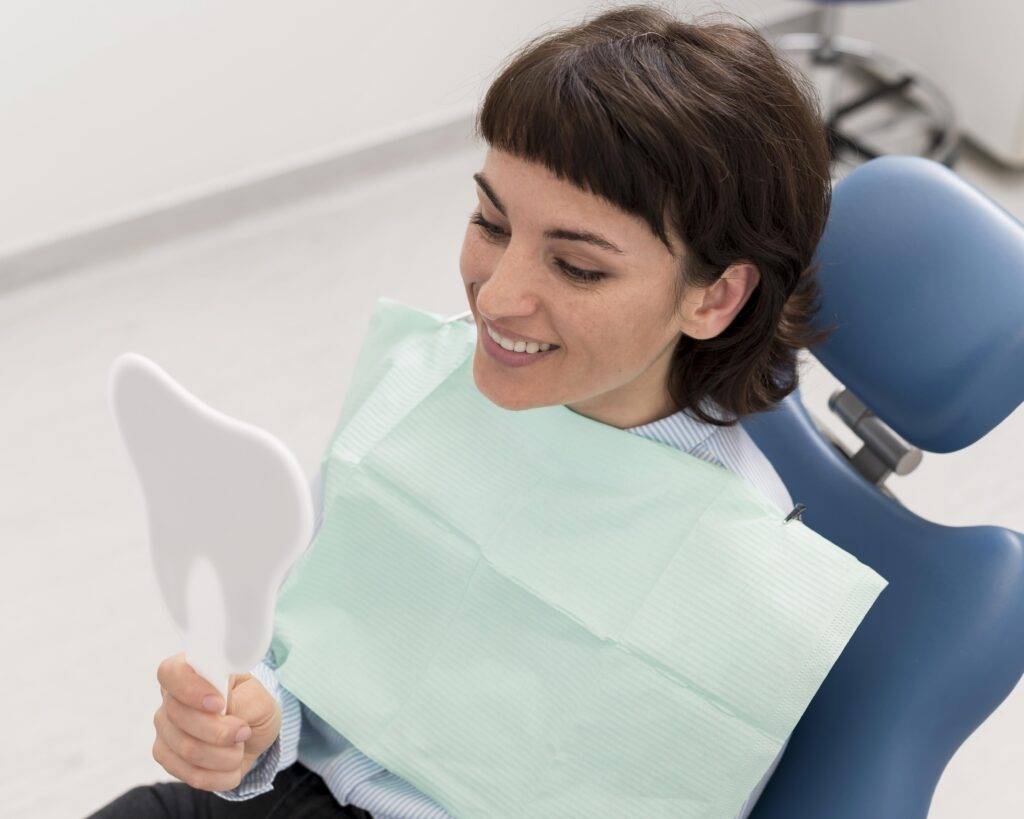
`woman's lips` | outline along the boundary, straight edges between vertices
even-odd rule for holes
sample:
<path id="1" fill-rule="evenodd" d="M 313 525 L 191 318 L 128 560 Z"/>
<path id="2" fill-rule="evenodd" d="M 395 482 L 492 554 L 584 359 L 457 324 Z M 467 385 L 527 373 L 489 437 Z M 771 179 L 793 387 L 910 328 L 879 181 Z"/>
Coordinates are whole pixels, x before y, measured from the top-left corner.
<path id="1" fill-rule="evenodd" d="M 547 358 L 561 348 L 553 346 L 550 350 L 535 353 L 517 352 L 506 350 L 492 338 L 486 330 L 486 324 L 485 329 L 481 336 L 481 342 L 486 352 L 497 361 L 508 366 L 516 367 L 527 366 Z"/>
<path id="2" fill-rule="evenodd" d="M 512 332 L 496 324 L 484 321 L 485 326 L 488 326 L 501 336 L 510 339 L 529 341 L 533 341 L 538 344 L 549 343 L 553 349 L 560 346 L 550 342 L 547 342 L 527 336 Z"/>

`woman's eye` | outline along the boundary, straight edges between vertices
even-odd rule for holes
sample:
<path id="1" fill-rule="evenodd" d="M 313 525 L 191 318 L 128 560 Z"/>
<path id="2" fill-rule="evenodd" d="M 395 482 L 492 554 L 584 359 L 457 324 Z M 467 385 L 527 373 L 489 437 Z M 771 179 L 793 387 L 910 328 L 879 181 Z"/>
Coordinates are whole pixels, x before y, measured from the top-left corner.
<path id="1" fill-rule="evenodd" d="M 555 264 L 563 270 L 567 276 L 573 279 L 584 282 L 595 282 L 605 278 L 607 274 L 597 271 L 584 270 L 568 264 L 560 259 L 555 258 Z"/>
<path id="2" fill-rule="evenodd" d="M 570 279 L 581 282 L 592 283 L 605 278 L 607 274 L 597 271 L 583 270 L 556 258 L 554 262 L 564 273 Z M 475 211 L 470 218 L 470 222 L 480 227 L 484 233 L 486 240 L 495 241 L 507 236 L 506 232 L 484 219 L 479 211 Z"/>
<path id="3" fill-rule="evenodd" d="M 479 226 L 489 238 L 505 235 L 504 231 L 484 219 L 479 211 L 475 211 L 470 218 L 470 222 Z"/>

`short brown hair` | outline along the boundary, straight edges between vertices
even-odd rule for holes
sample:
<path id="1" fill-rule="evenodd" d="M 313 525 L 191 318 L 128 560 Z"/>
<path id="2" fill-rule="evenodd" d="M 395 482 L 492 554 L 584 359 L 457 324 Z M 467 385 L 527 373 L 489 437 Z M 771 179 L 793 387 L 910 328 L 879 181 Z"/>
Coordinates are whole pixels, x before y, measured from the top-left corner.
<path id="1" fill-rule="evenodd" d="M 731 427 L 740 416 L 770 409 L 798 387 L 797 352 L 825 339 L 835 327 L 815 331 L 809 324 L 818 308 L 817 264 L 810 264 L 831 208 L 830 155 L 815 88 L 803 74 L 787 65 L 755 26 L 745 22 L 684 22 L 654 4 L 619 6 L 582 23 L 552 29 L 515 51 L 487 91 L 475 123 L 476 134 L 492 146 L 547 167 L 553 173 L 643 219 L 671 251 L 665 219 L 686 244 L 676 291 L 681 298 L 684 284 L 705 287 L 715 283 L 730 264 L 747 259 L 758 267 L 760 282 L 729 326 L 715 338 L 696 339 L 683 335 L 673 353 L 668 389 L 679 409 L 691 409 L 702 421 Z"/>

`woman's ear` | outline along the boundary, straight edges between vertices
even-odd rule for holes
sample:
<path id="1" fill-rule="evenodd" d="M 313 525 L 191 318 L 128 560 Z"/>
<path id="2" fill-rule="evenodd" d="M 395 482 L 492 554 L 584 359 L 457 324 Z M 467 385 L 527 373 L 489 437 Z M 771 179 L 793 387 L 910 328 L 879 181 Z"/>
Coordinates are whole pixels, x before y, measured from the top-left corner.
<path id="1" fill-rule="evenodd" d="M 757 266 L 751 262 L 744 260 L 729 266 L 714 284 L 695 292 L 690 299 L 691 304 L 701 298 L 700 304 L 687 315 L 683 332 L 692 338 L 701 339 L 714 338 L 726 329 L 747 301 L 759 282 L 760 276 Z"/>

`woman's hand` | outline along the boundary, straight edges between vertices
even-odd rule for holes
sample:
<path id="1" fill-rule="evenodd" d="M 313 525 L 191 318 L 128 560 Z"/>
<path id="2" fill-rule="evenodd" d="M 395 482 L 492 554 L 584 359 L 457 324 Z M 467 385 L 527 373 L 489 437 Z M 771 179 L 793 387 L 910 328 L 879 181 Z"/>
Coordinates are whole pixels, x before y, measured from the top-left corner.
<path id="1" fill-rule="evenodd" d="M 196 789 L 212 791 L 230 790 L 237 786 L 259 756 L 277 739 L 281 723 L 281 710 L 275 699 L 252 674 L 232 675 L 230 680 L 229 712 L 223 716 L 219 713 L 224 703 L 219 693 L 186 662 L 183 651 L 161 661 L 157 671 L 163 701 L 153 717 L 157 736 L 152 749 L 153 757 L 168 773 Z"/>

